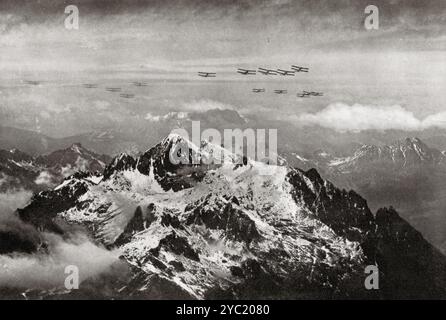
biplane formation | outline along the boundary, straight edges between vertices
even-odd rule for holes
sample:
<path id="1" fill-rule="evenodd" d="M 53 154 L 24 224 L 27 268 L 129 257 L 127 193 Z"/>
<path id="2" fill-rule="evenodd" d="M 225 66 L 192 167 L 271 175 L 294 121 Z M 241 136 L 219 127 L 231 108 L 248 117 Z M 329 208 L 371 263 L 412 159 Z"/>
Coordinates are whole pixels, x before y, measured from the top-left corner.
<path id="1" fill-rule="evenodd" d="M 289 69 L 276 68 L 276 69 L 261 67 L 253 68 L 249 69 L 245 68 L 237 68 L 235 73 L 245 76 L 253 76 L 257 75 L 270 76 L 278 76 L 283 77 L 296 76 L 297 73 L 309 73 L 309 67 L 295 65 L 291 65 Z M 134 98 L 136 94 L 129 92 L 121 92 L 124 90 L 120 87 L 105 87 L 105 91 L 119 93 L 119 97 L 129 99 Z M 323 92 L 311 91 L 304 91 L 296 93 L 297 98 L 306 98 L 323 96 Z M 198 71 L 197 75 L 204 78 L 217 78 L 217 72 L 203 71 Z M 132 81 L 130 84 L 136 87 L 145 87 L 149 85 L 145 82 L 139 81 Z M 83 83 L 82 87 L 89 89 L 98 88 L 98 84 L 92 83 Z M 258 94 L 267 92 L 267 88 L 253 88 L 251 92 Z M 271 91 L 275 94 L 288 94 L 288 89 L 274 89 Z M 40 81 L 30 80 L 24 80 L 24 84 L 36 86 L 40 84 Z"/>
<path id="2" fill-rule="evenodd" d="M 281 76 L 285 77 L 296 76 L 297 73 L 309 73 L 309 67 L 302 66 L 296 65 L 291 65 L 289 69 L 285 69 L 279 68 L 274 69 L 262 67 L 255 69 L 237 68 L 235 73 L 245 76 L 254 76 L 260 74 L 266 76 Z M 323 92 L 309 91 L 304 90 L 296 95 L 297 97 L 302 98 L 307 98 L 314 97 L 323 96 Z M 217 73 L 215 72 L 203 71 L 199 71 L 197 76 L 208 78 L 217 78 Z M 289 90 L 285 89 L 275 89 L 272 91 L 276 94 L 287 94 Z M 253 88 L 252 91 L 254 93 L 265 93 L 267 89 L 263 88 Z"/>
<path id="3" fill-rule="evenodd" d="M 109 86 L 104 89 L 108 92 L 119 93 L 119 97 L 127 99 L 131 99 L 135 97 L 135 94 L 130 92 L 123 92 L 123 88 L 118 86 Z M 130 83 L 130 84 L 136 87 L 144 87 L 149 86 L 147 82 L 138 81 L 134 81 Z M 82 84 L 82 87 L 90 89 L 94 88 L 98 88 L 98 85 L 93 83 L 86 83 Z"/>
<path id="4" fill-rule="evenodd" d="M 266 75 L 294 76 L 297 73 L 302 72 L 309 73 L 309 67 L 298 66 L 296 65 L 292 65 L 289 70 L 279 68 L 275 69 L 271 69 L 262 67 L 258 67 L 257 69 L 253 69 L 237 68 L 236 73 L 243 75 L 247 75 L 247 76 L 259 74 Z M 213 77 L 213 78 L 217 77 L 217 72 L 202 71 L 198 71 L 198 76 L 203 77 Z"/>

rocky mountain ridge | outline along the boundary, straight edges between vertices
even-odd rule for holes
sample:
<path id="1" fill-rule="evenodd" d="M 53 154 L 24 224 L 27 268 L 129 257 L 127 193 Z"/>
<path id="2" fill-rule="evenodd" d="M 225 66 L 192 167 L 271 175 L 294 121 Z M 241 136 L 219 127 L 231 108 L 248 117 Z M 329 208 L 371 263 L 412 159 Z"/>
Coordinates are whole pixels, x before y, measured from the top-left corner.
<path id="1" fill-rule="evenodd" d="M 10 189 L 25 189 L 35 191 L 41 191 L 57 185 L 65 178 L 79 171 L 102 172 L 109 161 L 111 160 L 109 156 L 97 154 L 87 149 L 83 148 L 81 144 L 76 143 L 67 148 L 55 151 L 51 153 L 37 156 L 32 156 L 17 149 L 5 150 L 0 150 L 0 190 L 4 191 Z"/>
<path id="2" fill-rule="evenodd" d="M 322 178 L 316 170 L 304 171 L 286 166 L 274 166 L 245 159 L 240 163 L 235 155 L 228 155 L 222 164 L 172 164 L 168 159 L 185 145 L 191 147 L 192 152 L 181 155 L 187 158 L 192 156 L 207 159 L 217 147 L 205 142 L 200 149 L 179 136 L 171 135 L 136 158 L 121 153 L 106 168 L 102 177 L 95 177 L 87 173 L 76 173 L 53 190 L 36 194 L 29 205 L 19 211 L 20 219 L 40 229 L 63 234 L 59 221 L 87 226 L 94 238 L 106 247 L 120 250 L 122 259 L 131 266 L 138 281 L 122 289 L 129 294 L 142 293 L 152 297 L 155 289 L 161 297 L 220 298 L 411 298 L 445 297 L 446 259 L 392 209 L 383 209 L 374 216 L 363 198 L 353 191 L 341 190 Z M 365 266 L 376 263 L 382 273 L 381 290 L 369 291 L 364 288 Z"/>

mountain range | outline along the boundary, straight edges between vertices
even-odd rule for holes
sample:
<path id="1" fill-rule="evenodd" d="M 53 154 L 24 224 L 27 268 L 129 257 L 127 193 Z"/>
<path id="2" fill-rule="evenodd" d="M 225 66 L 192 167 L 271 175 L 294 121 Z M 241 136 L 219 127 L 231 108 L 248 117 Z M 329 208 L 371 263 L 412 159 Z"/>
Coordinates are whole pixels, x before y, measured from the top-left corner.
<path id="1" fill-rule="evenodd" d="M 111 158 L 106 155 L 100 155 L 85 148 L 79 143 L 75 143 L 69 147 L 61 150 L 57 150 L 48 154 L 36 156 L 32 156 L 17 149 L 5 150 L 0 150 L 0 191 L 5 191 L 9 189 L 25 189 L 35 191 L 40 191 L 59 184 L 65 177 L 69 176 L 78 171 L 102 172 Z"/>
<path id="2" fill-rule="evenodd" d="M 420 139 L 415 137 L 398 140 L 388 145 L 361 145 L 349 155 L 340 157 L 321 150 L 308 154 L 289 153 L 284 156 L 290 165 L 302 168 L 317 168 L 324 177 L 332 181 L 339 187 L 356 190 L 368 200 L 369 205 L 374 211 L 380 207 L 392 205 L 414 226 L 436 246 L 446 253 L 446 236 L 444 232 L 446 225 L 444 213 L 446 208 L 446 198 L 443 193 L 446 188 L 446 157 L 445 152 L 429 146 Z"/>
<path id="3" fill-rule="evenodd" d="M 446 298 L 446 258 L 392 208 L 382 208 L 372 213 L 365 200 L 357 192 L 338 188 L 319 174 L 316 169 L 302 170 L 288 165 L 272 166 L 225 152 L 224 163 L 217 165 L 204 160 L 199 164 L 172 164 L 170 157 L 186 147 L 185 159 L 209 160 L 222 148 L 205 141 L 199 147 L 177 135 L 170 135 L 137 157 L 122 153 L 107 164 L 101 176 L 77 171 L 52 190 L 46 190 L 34 195 L 29 204 L 17 212 L 22 221 L 40 231 L 70 237 L 72 227 L 82 226 L 97 243 L 120 254 L 120 261 L 128 267 L 128 279 L 107 283 L 107 298 L 189 298 L 193 299 L 238 298 L 260 298 L 264 299 L 293 298 Z M 46 248 L 44 238 L 24 239 L 18 235 L 3 252 L 40 252 Z M 59 289 L 43 292 L 36 288 L 29 289 L 38 297 L 55 298 L 85 295 L 93 280 L 87 278 L 76 292 Z M 367 265 L 377 265 L 380 276 L 380 290 L 367 290 L 364 285 Z M 22 294 L 13 290 L 7 294 Z"/>
<path id="4" fill-rule="evenodd" d="M 113 156 L 122 152 L 135 154 L 149 145 L 155 144 L 162 138 L 170 133 L 173 128 L 178 127 L 190 128 L 190 121 L 200 121 L 203 128 L 240 128 L 249 127 L 246 120 L 235 110 L 227 110 L 213 109 L 202 112 L 190 112 L 186 113 L 170 112 L 163 116 L 155 116 L 137 121 L 131 126 L 125 126 L 118 129 L 103 127 L 105 128 L 63 137 L 54 137 L 43 134 L 39 132 L 0 125 L 0 149 L 9 150 L 15 148 L 34 156 L 48 153 L 63 149 L 67 146 L 77 143 L 81 144 L 86 148 L 100 154 L 105 154 Z"/>
<path id="5" fill-rule="evenodd" d="M 33 156 L 50 153 L 59 150 L 63 149 L 70 145 L 78 143 L 88 149 L 98 153 L 110 155 L 115 154 L 123 150 L 133 150 L 138 147 L 130 138 L 120 132 L 109 130 L 101 130 L 83 133 L 66 137 L 50 137 L 44 134 L 34 131 L 4 126 L 0 126 L 0 149 L 8 150 L 13 149 L 19 149 L 24 152 Z"/>

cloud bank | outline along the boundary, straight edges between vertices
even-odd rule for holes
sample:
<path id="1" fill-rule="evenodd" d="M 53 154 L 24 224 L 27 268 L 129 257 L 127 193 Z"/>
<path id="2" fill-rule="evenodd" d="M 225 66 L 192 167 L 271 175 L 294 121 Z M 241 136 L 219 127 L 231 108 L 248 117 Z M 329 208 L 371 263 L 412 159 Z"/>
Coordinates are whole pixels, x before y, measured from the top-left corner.
<path id="1" fill-rule="evenodd" d="M 35 180 L 34 182 L 38 185 L 54 186 L 54 182 L 53 180 L 55 178 L 47 171 L 41 171 Z"/>
<path id="2" fill-rule="evenodd" d="M 164 115 L 154 115 L 150 113 L 147 113 L 145 117 L 146 120 L 153 122 L 157 122 L 171 120 L 182 120 L 187 118 L 188 117 L 188 113 L 186 112 L 170 112 Z"/>
<path id="3" fill-rule="evenodd" d="M 189 102 L 183 104 L 183 108 L 188 111 L 195 112 L 205 112 L 205 111 L 218 109 L 219 110 L 231 110 L 236 109 L 232 105 L 217 101 L 208 99 L 199 99 L 201 100 L 196 100 Z"/>
<path id="4" fill-rule="evenodd" d="M 69 239 L 63 239 L 59 236 L 52 234 L 43 234 L 44 238 L 49 246 L 49 254 L 40 254 L 26 255 L 22 254 L 12 255 L 0 255 L 0 263 L 3 267 L 3 272 L 0 273 L 0 286 L 5 286 L 19 288 L 37 288 L 41 289 L 58 288 L 63 288 L 66 275 L 65 268 L 70 265 L 78 266 L 79 270 L 79 276 L 81 281 L 111 270 L 112 265 L 119 262 L 117 251 L 109 251 L 92 243 L 85 235 L 79 234 L 75 235 Z"/>
<path id="5" fill-rule="evenodd" d="M 0 226 L 4 219 L 9 219 L 9 216 L 18 208 L 25 206 L 27 202 L 31 199 L 32 195 L 32 191 L 21 189 L 17 190 L 9 190 L 5 192 L 0 193 Z"/>
<path id="6" fill-rule="evenodd" d="M 80 281 L 115 272 L 115 267 L 120 265 L 119 255 L 122 254 L 117 250 L 108 250 L 94 243 L 80 229 L 68 233 L 69 237 L 63 237 L 48 233 L 40 233 L 33 227 L 21 221 L 15 213 L 17 208 L 25 206 L 33 194 L 29 191 L 20 189 L 21 190 L 12 190 L 0 194 L 0 232 L 13 233 L 23 240 L 29 241 L 36 244 L 43 242 L 46 244 L 46 250 L 41 250 L 32 254 L 14 253 L 0 255 L 0 287 L 27 289 L 50 289 L 55 288 L 64 289 L 65 273 L 65 268 L 70 265 L 78 266 Z"/>
<path id="7" fill-rule="evenodd" d="M 391 129 L 409 131 L 419 131 L 431 128 L 446 128 L 446 112 L 439 112 L 428 116 L 423 119 L 419 119 L 410 111 L 398 105 L 388 106 L 379 106 L 363 105 L 359 104 L 349 105 L 342 103 L 333 103 L 317 113 L 305 113 L 300 115 L 295 118 L 300 124 L 307 125 L 317 125 L 343 132 L 348 131 L 353 131 L 357 132 L 367 130 L 389 130 Z"/>

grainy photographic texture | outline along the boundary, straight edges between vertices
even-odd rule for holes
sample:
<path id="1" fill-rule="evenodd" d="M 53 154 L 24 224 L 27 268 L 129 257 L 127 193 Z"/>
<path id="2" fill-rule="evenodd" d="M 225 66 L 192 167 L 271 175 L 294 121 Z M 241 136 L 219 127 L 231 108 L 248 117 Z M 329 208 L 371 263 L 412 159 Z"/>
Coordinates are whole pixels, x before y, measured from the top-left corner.
<path id="1" fill-rule="evenodd" d="M 446 299 L 446 1 L 336 0 L 209 1 L 199 0 L 48 0 L 34 1 L 0 0 L 0 299 Z"/>

